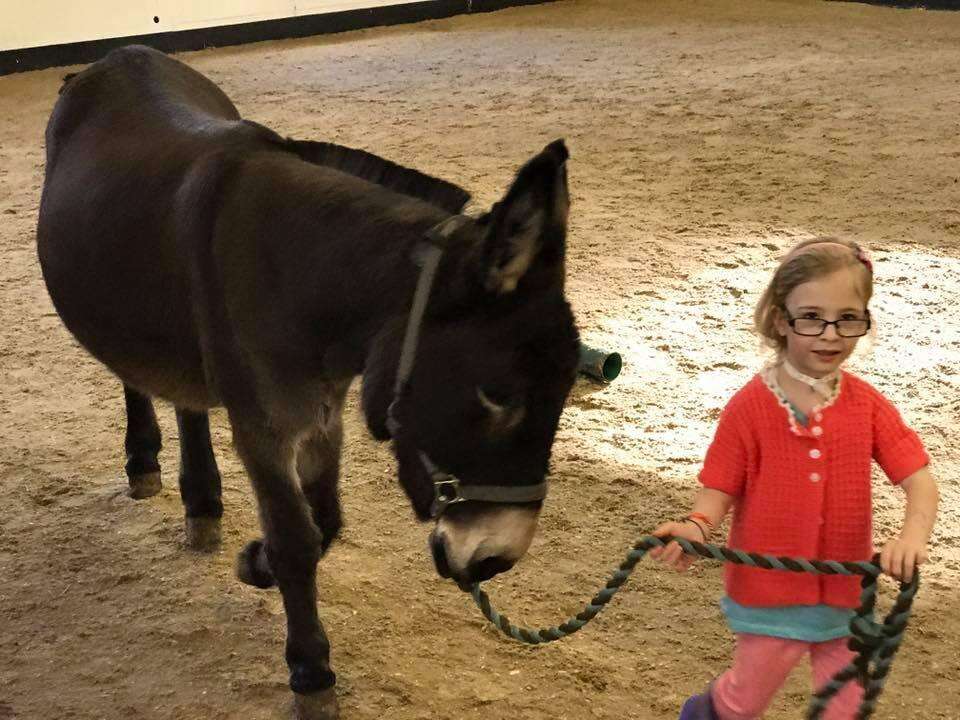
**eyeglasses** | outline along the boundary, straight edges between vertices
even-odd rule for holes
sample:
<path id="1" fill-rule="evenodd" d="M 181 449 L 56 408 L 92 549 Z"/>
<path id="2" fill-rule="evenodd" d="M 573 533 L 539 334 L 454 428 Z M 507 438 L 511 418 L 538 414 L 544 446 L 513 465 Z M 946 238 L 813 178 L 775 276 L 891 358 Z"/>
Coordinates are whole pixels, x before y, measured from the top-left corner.
<path id="1" fill-rule="evenodd" d="M 792 317 L 787 313 L 788 323 L 795 334 L 803 336 L 819 336 L 824 333 L 828 325 L 833 325 L 839 337 L 860 337 L 866 335 L 871 326 L 871 319 L 868 310 L 864 318 L 843 318 L 831 321 L 816 317 Z"/>

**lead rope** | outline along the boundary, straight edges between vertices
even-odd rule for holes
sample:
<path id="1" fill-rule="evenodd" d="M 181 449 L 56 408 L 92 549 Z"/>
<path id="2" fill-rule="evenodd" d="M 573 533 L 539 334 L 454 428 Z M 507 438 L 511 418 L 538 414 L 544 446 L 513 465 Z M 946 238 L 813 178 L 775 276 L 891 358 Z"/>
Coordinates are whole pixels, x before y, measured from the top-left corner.
<path id="1" fill-rule="evenodd" d="M 761 555 L 710 544 L 693 542 L 680 538 L 645 536 L 637 542 L 604 586 L 578 614 L 557 626 L 535 630 L 512 625 L 508 617 L 497 612 L 478 583 L 466 588 L 485 617 L 503 633 L 516 640 L 533 645 L 555 641 L 577 632 L 595 617 L 622 587 L 638 563 L 650 549 L 664 546 L 674 539 L 687 554 L 766 569 L 827 575 L 862 575 L 861 603 L 850 625 L 852 635 L 848 647 L 858 654 L 854 661 L 840 671 L 811 698 L 806 720 L 818 720 L 835 694 L 849 682 L 856 681 L 864 687 L 864 697 L 855 720 L 864 720 L 873 714 L 894 657 L 902 641 L 919 583 L 919 574 L 916 570 L 910 583 L 901 583 L 897 600 L 881 625 L 872 619 L 877 597 L 877 578 L 882 572 L 875 555 L 873 562 L 848 562 L 812 560 Z"/>

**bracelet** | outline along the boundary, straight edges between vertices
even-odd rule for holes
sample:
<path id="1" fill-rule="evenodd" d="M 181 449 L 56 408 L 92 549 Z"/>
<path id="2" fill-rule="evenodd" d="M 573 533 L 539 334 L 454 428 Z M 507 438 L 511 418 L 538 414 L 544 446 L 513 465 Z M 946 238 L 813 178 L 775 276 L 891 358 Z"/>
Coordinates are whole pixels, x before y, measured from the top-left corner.
<path id="1" fill-rule="evenodd" d="M 706 531 L 702 525 L 690 516 L 681 519 L 682 522 L 689 522 L 693 524 L 697 527 L 700 532 L 702 536 L 703 542 L 707 542 L 708 537 Z"/>
<path id="2" fill-rule="evenodd" d="M 685 517 L 687 518 L 685 519 L 698 520 L 702 521 L 711 531 L 714 529 L 714 524 L 711 520 L 706 514 L 699 512 L 694 512 Z"/>

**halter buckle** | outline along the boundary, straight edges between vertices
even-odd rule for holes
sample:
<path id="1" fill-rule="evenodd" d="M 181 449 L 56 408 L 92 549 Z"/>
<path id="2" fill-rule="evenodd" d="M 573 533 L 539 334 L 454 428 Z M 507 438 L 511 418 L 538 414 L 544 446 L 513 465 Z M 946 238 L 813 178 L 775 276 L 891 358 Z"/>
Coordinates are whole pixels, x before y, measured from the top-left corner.
<path id="1" fill-rule="evenodd" d="M 466 499 L 460 493 L 460 480 L 452 475 L 441 473 L 437 473 L 434 477 L 434 499 L 431 510 L 431 515 L 435 518 L 439 517 L 446 509 L 449 505 L 465 501 Z"/>

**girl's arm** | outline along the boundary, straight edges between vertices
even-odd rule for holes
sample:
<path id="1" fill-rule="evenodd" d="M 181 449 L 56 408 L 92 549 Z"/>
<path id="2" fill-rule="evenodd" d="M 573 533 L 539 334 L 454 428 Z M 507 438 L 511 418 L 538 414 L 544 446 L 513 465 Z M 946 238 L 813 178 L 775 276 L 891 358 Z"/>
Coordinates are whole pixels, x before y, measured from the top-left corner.
<path id="1" fill-rule="evenodd" d="M 663 523 L 653 531 L 653 535 L 660 537 L 669 536 L 681 537 L 694 542 L 708 542 L 712 529 L 722 522 L 734 501 L 734 497 L 726 493 L 713 489 L 704 487 L 699 490 L 694 502 L 691 515 L 701 515 L 706 517 L 707 521 L 697 518 L 674 522 Z M 667 546 L 650 550 L 650 556 L 659 561 L 682 572 L 688 569 L 697 558 L 685 554 L 677 542 L 671 542 Z"/>
<path id="2" fill-rule="evenodd" d="M 908 582 L 912 579 L 914 568 L 926 562 L 928 558 L 928 545 L 936 519 L 939 497 L 938 488 L 927 467 L 924 467 L 902 481 L 901 486 L 905 490 L 907 500 L 905 518 L 900 536 L 889 541 L 880 553 L 880 565 L 885 572 L 904 582 Z"/>

